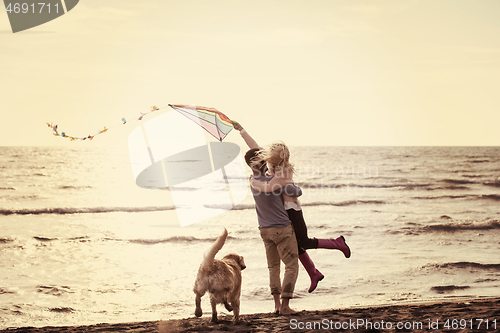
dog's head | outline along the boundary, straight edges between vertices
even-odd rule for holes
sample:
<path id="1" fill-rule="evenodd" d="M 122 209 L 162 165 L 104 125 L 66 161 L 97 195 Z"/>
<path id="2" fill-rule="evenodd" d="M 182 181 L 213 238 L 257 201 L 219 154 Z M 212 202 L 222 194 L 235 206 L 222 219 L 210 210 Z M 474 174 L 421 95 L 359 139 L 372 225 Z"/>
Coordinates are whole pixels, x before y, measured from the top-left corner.
<path id="1" fill-rule="evenodd" d="M 232 253 L 224 256 L 223 259 L 227 259 L 232 260 L 239 265 L 240 269 L 243 270 L 246 268 L 245 262 L 243 257 L 233 253 Z"/>

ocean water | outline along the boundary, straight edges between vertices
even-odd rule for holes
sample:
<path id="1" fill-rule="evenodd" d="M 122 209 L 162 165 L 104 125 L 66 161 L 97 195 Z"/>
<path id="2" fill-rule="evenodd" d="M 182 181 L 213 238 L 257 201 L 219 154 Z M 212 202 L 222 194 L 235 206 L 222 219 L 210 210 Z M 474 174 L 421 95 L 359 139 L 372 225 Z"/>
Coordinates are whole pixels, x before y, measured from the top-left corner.
<path id="1" fill-rule="evenodd" d="M 243 273 L 241 304 L 242 313 L 271 312 L 273 304 L 268 285 L 268 274 L 264 248 L 259 233 L 251 194 L 233 210 L 188 227 L 180 227 L 168 190 L 144 190 L 135 185 L 127 154 L 91 145 L 59 148 L 51 147 L 0 147 L 0 329 L 24 326 L 68 325 L 159 320 L 193 316 L 194 306 L 193 283 L 204 252 L 226 226 L 230 236 L 218 257 L 231 251 L 244 256 L 247 266 Z M 296 181 L 303 189 L 301 200 L 310 236 L 320 238 L 345 237 L 352 250 L 352 257 L 346 260 L 339 251 L 321 249 L 308 251 L 316 266 L 326 276 L 314 293 L 308 294 L 309 278 L 301 267 L 291 306 L 297 310 L 310 310 L 462 298 L 500 296 L 500 147 L 291 147 L 292 159 L 297 169 Z M 210 314 L 210 304 L 206 295 L 201 303 L 206 314 Z M 219 313 L 227 313 L 221 306 Z"/>

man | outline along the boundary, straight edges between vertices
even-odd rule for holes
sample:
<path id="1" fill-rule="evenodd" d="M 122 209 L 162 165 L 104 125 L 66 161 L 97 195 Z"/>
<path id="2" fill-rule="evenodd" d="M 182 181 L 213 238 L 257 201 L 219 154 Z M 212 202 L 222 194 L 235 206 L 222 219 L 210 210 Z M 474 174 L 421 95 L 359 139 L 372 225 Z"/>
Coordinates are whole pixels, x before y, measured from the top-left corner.
<path id="1" fill-rule="evenodd" d="M 269 272 L 271 293 L 273 297 L 275 305 L 275 312 L 282 314 L 293 314 L 297 312 L 289 307 L 290 300 L 293 296 L 293 293 L 298 274 L 298 248 L 296 239 L 291 222 L 284 208 L 284 200 L 281 191 L 286 190 L 287 195 L 296 196 L 300 195 L 300 189 L 293 185 L 288 185 L 271 193 L 265 193 L 251 188 L 255 203 L 261 237 L 265 246 Z M 266 176 L 266 164 L 255 162 L 255 157 L 261 148 L 255 141 L 243 128 L 240 124 L 234 123 L 234 128 L 239 131 L 245 141 L 250 149 L 245 156 L 246 163 L 252 168 L 254 180 L 263 181 L 269 181 L 272 177 Z M 280 260 L 285 264 L 285 272 L 282 284 L 280 278 Z"/>

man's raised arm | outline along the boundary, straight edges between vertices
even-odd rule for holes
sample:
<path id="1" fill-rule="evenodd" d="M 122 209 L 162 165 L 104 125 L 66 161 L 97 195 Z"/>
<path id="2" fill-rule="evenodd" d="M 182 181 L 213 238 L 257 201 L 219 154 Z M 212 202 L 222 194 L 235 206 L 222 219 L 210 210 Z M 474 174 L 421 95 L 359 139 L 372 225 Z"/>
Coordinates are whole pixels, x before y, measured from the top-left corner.
<path id="1" fill-rule="evenodd" d="M 240 132 L 240 134 L 244 140 L 247 144 L 250 149 L 256 148 L 260 148 L 260 147 L 257 143 L 239 123 L 233 122 L 233 124 L 234 128 Z"/>

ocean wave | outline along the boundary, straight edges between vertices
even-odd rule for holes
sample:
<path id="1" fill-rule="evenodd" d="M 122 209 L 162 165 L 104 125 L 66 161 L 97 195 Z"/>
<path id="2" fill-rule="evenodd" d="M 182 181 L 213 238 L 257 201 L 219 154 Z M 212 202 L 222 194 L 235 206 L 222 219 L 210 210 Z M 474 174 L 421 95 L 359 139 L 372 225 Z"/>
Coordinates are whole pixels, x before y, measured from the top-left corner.
<path id="1" fill-rule="evenodd" d="M 431 287 L 431 291 L 433 291 L 440 294 L 447 293 L 457 290 L 461 290 L 468 289 L 471 287 L 469 286 L 463 286 L 449 285 L 447 286 L 435 286 Z"/>
<path id="2" fill-rule="evenodd" d="M 477 279 L 473 282 L 478 283 L 493 282 L 495 282 L 499 280 L 497 279 L 486 278 L 482 279 Z"/>
<path id="3" fill-rule="evenodd" d="M 440 186 L 437 184 L 426 182 L 417 182 L 413 183 L 410 181 L 401 183 L 401 181 L 390 184 L 374 184 L 352 183 L 297 183 L 297 186 L 305 189 L 309 188 L 313 189 L 326 188 L 336 189 L 334 188 L 349 187 L 369 188 L 380 189 L 395 189 L 403 191 L 411 191 L 420 189 L 429 191 L 442 190 L 466 190 L 470 188 L 467 185 L 481 184 L 491 186 L 500 187 L 500 182 L 497 183 L 493 182 L 482 183 L 478 181 L 474 181 L 458 179 L 444 179 L 440 181 L 451 185 Z"/>
<path id="4" fill-rule="evenodd" d="M 120 212 L 137 213 L 175 210 L 175 206 L 154 206 L 150 207 L 98 207 L 76 208 L 68 207 L 21 209 L 0 209 L 0 215 L 36 215 L 49 214 L 60 215 L 83 214 L 109 213 Z M 342 207 L 363 204 L 373 204 L 378 205 L 387 204 L 387 202 L 382 200 L 346 200 L 348 201 L 332 202 L 317 202 L 303 203 L 300 205 L 304 207 L 311 206 L 335 206 Z M 248 204 L 246 205 L 237 205 L 230 210 L 244 210 L 255 209 L 255 204 Z M 215 206 L 208 206 L 208 207 L 221 209 L 223 207 L 214 205 Z M 3 241 L 0 238 L 0 243 Z"/>
<path id="5" fill-rule="evenodd" d="M 428 225 L 423 226 L 423 225 L 416 223 L 406 223 L 411 226 L 403 227 L 398 230 L 392 230 L 386 232 L 392 234 L 419 235 L 426 233 L 440 232 L 451 233 L 465 231 L 479 231 L 496 230 L 500 229 L 500 221 L 496 220 L 490 220 L 482 222 L 474 222 L 452 223 L 447 223 Z M 439 218 L 445 220 L 452 220 L 452 218 L 446 215 L 444 215 Z"/>
<path id="6" fill-rule="evenodd" d="M 13 201 L 26 200 L 31 200 L 38 199 L 41 197 L 38 195 L 34 194 L 33 195 L 29 195 L 13 196 L 7 197 L 6 196 L 7 200 Z"/>
<path id="7" fill-rule="evenodd" d="M 414 199 L 426 200 L 447 199 L 462 199 L 469 198 L 475 200 L 480 200 L 484 199 L 491 200 L 500 201 L 500 195 L 496 194 L 491 194 L 485 195 L 487 194 L 480 195 L 468 194 L 465 194 L 461 195 L 453 195 L 431 196 L 422 196 L 414 197 Z"/>
<path id="8" fill-rule="evenodd" d="M 87 185 L 82 185 L 78 186 L 74 185 L 63 185 L 58 187 L 60 189 L 89 189 L 94 187 Z"/>
<path id="9" fill-rule="evenodd" d="M 500 271 L 500 264 L 484 264 L 473 262 L 452 262 L 454 263 L 434 264 L 428 264 L 422 267 L 424 268 L 445 269 L 458 269 L 481 270 L 487 270 Z"/>
<path id="10" fill-rule="evenodd" d="M 86 242 L 90 242 L 91 240 L 86 236 L 79 236 L 81 237 L 77 237 L 69 238 L 70 241 L 78 241 L 82 243 Z"/>
<path id="11" fill-rule="evenodd" d="M 237 205 L 232 208 L 232 210 L 237 210 L 235 211 L 241 210 L 254 209 L 255 207 L 255 205 L 253 204 L 249 204 L 247 205 Z"/>
<path id="12" fill-rule="evenodd" d="M 500 182 L 498 181 L 494 181 L 496 182 L 484 182 L 483 185 L 488 186 L 496 187 L 500 187 Z"/>
<path id="13" fill-rule="evenodd" d="M 388 202 L 381 200 L 346 200 L 348 201 L 343 201 L 334 203 L 320 202 L 315 202 L 302 204 L 302 206 L 339 206 L 341 207 L 354 205 L 361 204 L 385 204 Z"/>
<path id="14" fill-rule="evenodd" d="M 454 232 L 466 230 L 489 230 L 500 229 L 500 221 L 496 220 L 493 220 L 488 222 L 474 223 L 464 223 L 454 224 L 452 223 L 444 224 L 428 225 L 421 228 L 425 231 L 433 231 Z"/>
<path id="15" fill-rule="evenodd" d="M 332 188 L 332 189 L 344 187 L 374 188 L 384 189 L 389 188 L 399 188 L 412 187 L 411 189 L 418 187 L 426 187 L 431 185 L 426 183 L 422 184 L 415 183 L 415 184 L 402 183 L 386 184 L 373 184 L 351 183 L 322 183 L 300 182 L 295 185 L 305 189 L 310 188 L 316 189 L 317 188 Z"/>
<path id="16" fill-rule="evenodd" d="M 16 190 L 16 188 L 12 187 L 0 187 L 0 190 Z"/>
<path id="17" fill-rule="evenodd" d="M 68 307 L 59 307 L 55 308 L 51 308 L 50 310 L 51 312 L 64 313 L 69 313 L 74 312 L 76 311 L 72 308 Z"/>
<path id="18" fill-rule="evenodd" d="M 56 296 L 60 296 L 69 293 L 75 293 L 71 291 L 70 292 L 70 287 L 66 286 L 59 286 L 61 287 L 54 286 L 50 286 L 40 285 L 38 286 L 37 287 L 37 292 L 42 293 L 48 295 Z"/>
<path id="19" fill-rule="evenodd" d="M 11 291 L 10 290 L 0 287 L 0 295 L 5 294 L 14 294 L 17 292 Z"/>
<path id="20" fill-rule="evenodd" d="M 307 207 L 326 206 L 341 206 L 339 207 L 361 204 L 377 204 L 375 205 L 387 204 L 387 202 L 382 200 L 346 200 L 348 201 L 334 202 L 317 202 L 301 203 L 302 208 L 303 207 Z M 250 205 L 239 205 L 233 208 L 233 210 L 239 210 L 254 209 L 256 205 L 252 204 Z"/>
<path id="21" fill-rule="evenodd" d="M 492 199 L 490 200 L 500 201 L 500 195 L 496 194 L 493 194 L 489 195 L 481 195 L 481 198 Z"/>
<path id="22" fill-rule="evenodd" d="M 480 185 L 482 184 L 486 186 L 500 187 L 500 181 L 483 182 L 479 180 L 455 179 L 447 178 L 430 182 L 424 180 L 412 182 L 414 181 L 397 178 L 386 177 L 386 181 L 391 179 L 395 182 L 373 183 L 354 182 L 338 183 L 326 181 L 316 182 L 298 182 L 295 184 L 303 189 L 321 189 L 326 188 L 334 190 L 338 188 L 339 190 L 344 187 L 357 188 L 392 189 L 396 189 L 405 191 L 408 190 L 422 189 L 431 191 L 436 190 L 460 190 L 469 189 L 469 187 L 464 185 Z M 474 175 L 472 176 L 465 176 L 468 177 L 482 177 L 481 175 Z M 445 185 L 442 183 L 449 184 L 451 185 Z M 382 179 L 382 176 L 377 178 Z"/>
<path id="23" fill-rule="evenodd" d="M 58 240 L 58 238 L 52 238 L 40 237 L 34 236 L 36 237 L 32 237 L 36 240 L 43 242 L 47 242 L 51 241 Z"/>
<path id="24" fill-rule="evenodd" d="M 2 244 L 3 242 L 3 244 L 12 242 L 15 240 L 8 238 L 0 238 L 0 244 Z"/>
<path id="25" fill-rule="evenodd" d="M 475 184 L 476 182 L 468 180 L 458 179 L 443 179 L 443 182 L 455 184 Z"/>
<path id="26" fill-rule="evenodd" d="M 131 243 L 145 245 L 152 245 L 164 243 L 175 243 L 198 242 L 208 242 L 212 243 L 216 241 L 218 237 L 206 238 L 199 238 L 191 236 L 174 236 L 176 237 L 171 237 L 163 239 L 135 239 L 123 240 Z M 239 239 L 228 235 L 227 239 Z"/>
<path id="27" fill-rule="evenodd" d="M 140 212 L 145 212 L 166 211 L 176 209 L 172 206 L 154 206 L 152 207 L 103 207 L 81 208 L 62 207 L 54 208 L 45 208 L 23 209 L 0 209 L 0 215 L 28 215 L 51 214 L 57 214 L 61 215 L 70 214 L 85 214 L 102 213 L 125 212 L 133 213 Z"/>
<path id="28" fill-rule="evenodd" d="M 428 188 L 432 185 L 430 184 L 408 184 L 404 185 L 400 185 L 396 186 L 399 187 L 399 190 L 412 191 L 416 189 L 423 188 L 426 190 L 433 190 L 436 188 Z"/>
<path id="29" fill-rule="evenodd" d="M 440 190 L 462 190 L 469 189 L 469 187 L 460 185 L 449 185 L 451 186 L 436 187 L 430 188 L 425 189 L 429 191 Z"/>
<path id="30" fill-rule="evenodd" d="M 444 195 L 440 196 L 422 196 L 414 197 L 414 199 L 425 200 L 447 199 L 461 199 L 471 197 L 477 197 L 477 195 Z"/>
<path id="31" fill-rule="evenodd" d="M 341 207 L 354 205 L 361 204 L 387 204 L 387 202 L 382 200 L 346 200 L 348 201 L 334 202 L 319 202 L 301 203 L 302 208 L 303 207 L 307 207 L 326 206 L 337 206 Z"/>
<path id="32" fill-rule="evenodd" d="M 69 238 L 54 238 L 39 236 L 34 236 L 29 238 L 29 239 L 44 243 L 53 242 L 59 241 L 64 243 L 69 242 L 76 242 L 83 243 L 90 242 L 98 240 L 111 240 L 106 238 L 102 239 L 92 239 L 86 236 L 77 237 Z M 24 250 L 26 246 L 34 244 L 27 239 L 19 238 L 21 239 L 0 238 L 0 246 L 12 247 L 22 249 Z"/>

